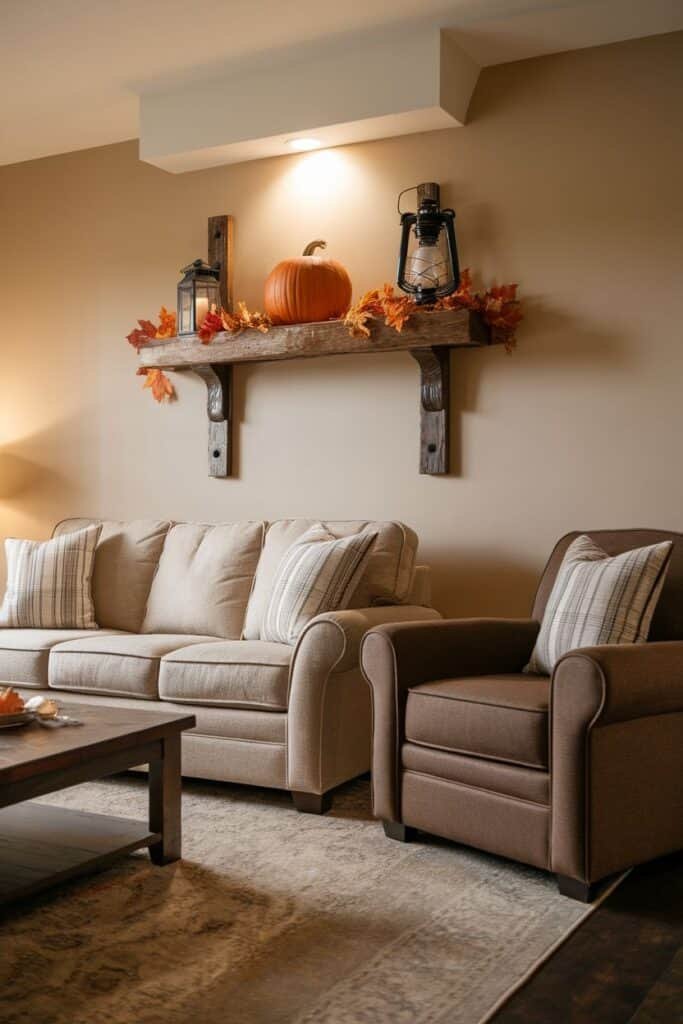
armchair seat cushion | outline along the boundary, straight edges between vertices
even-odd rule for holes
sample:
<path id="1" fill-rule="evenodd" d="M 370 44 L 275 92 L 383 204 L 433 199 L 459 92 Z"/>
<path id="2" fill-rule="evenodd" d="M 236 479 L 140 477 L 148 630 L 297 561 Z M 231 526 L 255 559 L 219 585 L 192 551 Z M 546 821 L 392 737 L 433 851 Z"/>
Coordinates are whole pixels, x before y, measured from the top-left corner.
<path id="1" fill-rule="evenodd" d="M 171 651 L 195 643 L 203 643 L 215 638 L 204 636 L 161 634 L 123 634 L 104 636 L 92 634 L 90 636 L 60 644 L 51 651 L 48 669 L 48 683 L 51 688 L 88 693 L 146 699 L 157 699 L 160 658 Z"/>
<path id="2" fill-rule="evenodd" d="M 268 711 L 287 711 L 289 692 L 289 668 L 295 650 L 292 646 L 274 642 L 242 640 L 200 644 L 173 651 L 162 659 L 159 681 L 159 694 L 161 699 L 173 702 Z"/>
<path id="3" fill-rule="evenodd" d="M 14 683 L 36 688 L 45 688 L 48 682 L 48 663 L 50 650 L 58 644 L 83 637 L 90 639 L 109 634 L 113 631 L 101 630 L 97 631 L 74 629 L 47 629 L 31 628 L 21 629 L 9 628 L 0 630 L 0 680 L 5 683 Z"/>
<path id="4" fill-rule="evenodd" d="M 520 673 L 513 674 L 454 678 L 425 683 L 411 689 L 407 696 L 405 735 L 409 743 L 544 770 L 548 768 L 548 712 L 550 681 L 548 677 L 535 677 Z"/>

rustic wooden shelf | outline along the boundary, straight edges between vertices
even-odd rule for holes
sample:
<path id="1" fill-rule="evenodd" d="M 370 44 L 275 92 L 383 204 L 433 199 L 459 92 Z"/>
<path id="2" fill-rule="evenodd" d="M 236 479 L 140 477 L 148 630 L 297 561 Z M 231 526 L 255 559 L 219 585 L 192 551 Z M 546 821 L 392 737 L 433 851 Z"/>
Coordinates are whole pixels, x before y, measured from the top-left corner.
<path id="1" fill-rule="evenodd" d="M 139 353 L 140 365 L 146 368 L 195 371 L 206 381 L 208 392 L 209 438 L 209 473 L 214 476 L 229 476 L 231 471 L 231 404 L 232 366 L 242 363 L 264 362 L 347 354 L 374 354 L 383 352 L 408 351 L 419 364 L 421 376 L 421 422 L 420 473 L 444 474 L 449 472 L 450 400 L 450 349 L 479 347 L 492 344 L 491 331 L 478 314 L 466 310 L 415 312 L 400 333 L 378 320 L 371 321 L 371 338 L 353 337 L 341 321 L 272 327 L 264 334 L 247 329 L 239 334 L 219 333 L 207 346 L 195 335 L 174 338 L 147 345 Z"/>

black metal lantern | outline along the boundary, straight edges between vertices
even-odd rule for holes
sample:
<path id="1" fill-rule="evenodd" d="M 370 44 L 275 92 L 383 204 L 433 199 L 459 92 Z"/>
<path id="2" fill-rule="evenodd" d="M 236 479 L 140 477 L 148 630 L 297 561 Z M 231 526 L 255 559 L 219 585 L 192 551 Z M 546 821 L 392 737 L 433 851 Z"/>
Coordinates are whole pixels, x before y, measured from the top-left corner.
<path id="1" fill-rule="evenodd" d="M 181 270 L 184 275 L 177 288 L 177 297 L 178 335 L 195 334 L 213 307 L 219 311 L 221 305 L 219 280 L 220 274 L 220 265 L 216 264 L 212 267 L 199 258 Z"/>
<path id="2" fill-rule="evenodd" d="M 451 209 L 440 209 L 440 189 L 438 183 L 424 183 L 416 187 L 418 196 L 419 206 L 417 213 L 406 212 L 401 214 L 402 233 L 398 267 L 397 283 L 402 290 L 415 297 L 417 305 L 430 304 L 458 289 L 460 274 L 454 226 L 455 212 Z"/>

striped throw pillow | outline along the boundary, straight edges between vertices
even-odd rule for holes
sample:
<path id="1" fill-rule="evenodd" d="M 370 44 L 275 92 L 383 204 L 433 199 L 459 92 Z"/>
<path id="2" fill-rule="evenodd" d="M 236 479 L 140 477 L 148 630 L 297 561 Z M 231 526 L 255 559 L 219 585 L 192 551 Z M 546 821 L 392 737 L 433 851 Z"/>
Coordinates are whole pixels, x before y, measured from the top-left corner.
<path id="1" fill-rule="evenodd" d="M 11 539 L 5 541 L 7 568 L 7 582 L 4 600 L 0 609 L 0 627 L 58 629 L 64 628 L 97 629 L 91 592 L 95 551 L 101 528 L 99 524 L 71 533 L 66 533 L 45 542 Z"/>
<path id="2" fill-rule="evenodd" d="M 347 608 L 367 566 L 377 532 L 362 532 L 338 539 L 320 524 L 316 524 L 287 549 L 279 565 L 261 627 L 261 639 L 293 645 L 308 622 L 318 614 Z"/>
<path id="3" fill-rule="evenodd" d="M 581 535 L 568 547 L 554 583 L 544 614 L 540 630 L 531 659 L 525 671 L 540 674 L 550 674 L 559 658 L 570 650 L 598 645 L 641 643 L 647 639 L 651 621 L 667 572 L 673 543 L 668 541 L 630 551 L 611 557 L 586 535 Z"/>

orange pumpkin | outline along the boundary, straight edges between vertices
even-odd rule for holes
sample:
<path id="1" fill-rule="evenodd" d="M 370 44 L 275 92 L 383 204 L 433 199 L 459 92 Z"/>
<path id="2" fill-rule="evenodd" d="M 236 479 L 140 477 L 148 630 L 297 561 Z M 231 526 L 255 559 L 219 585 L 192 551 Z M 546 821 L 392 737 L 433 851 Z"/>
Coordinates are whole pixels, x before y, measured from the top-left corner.
<path id="1" fill-rule="evenodd" d="M 271 272 L 265 283 L 265 311 L 274 324 L 284 324 L 316 322 L 339 318 L 346 314 L 351 304 L 352 286 L 348 273 L 338 261 L 315 255 L 315 249 L 326 247 L 326 241 L 316 240 L 307 245 L 301 257 L 282 261 Z"/>

